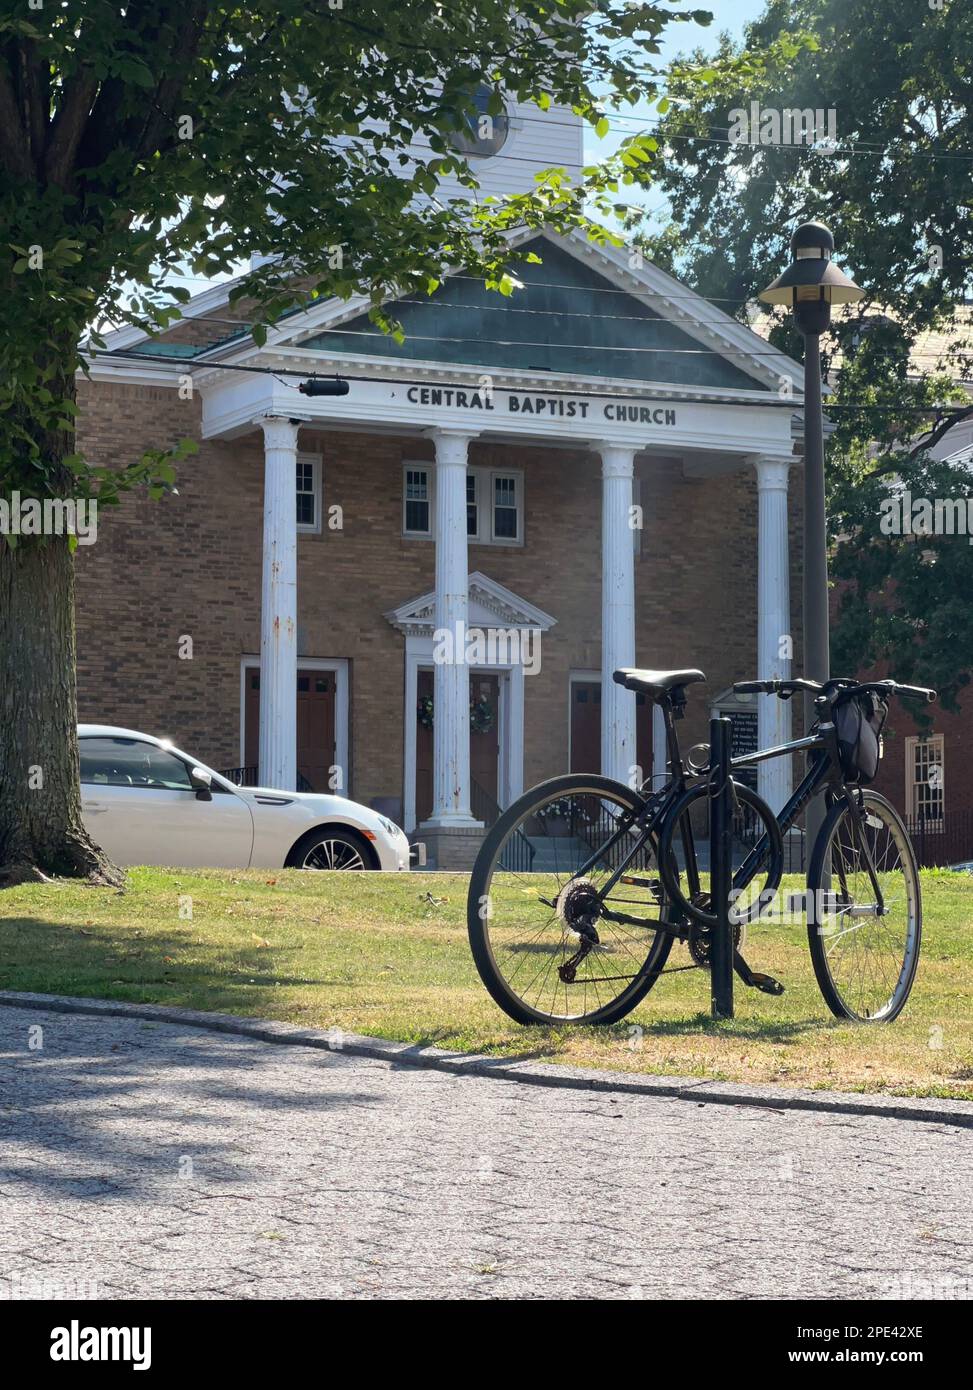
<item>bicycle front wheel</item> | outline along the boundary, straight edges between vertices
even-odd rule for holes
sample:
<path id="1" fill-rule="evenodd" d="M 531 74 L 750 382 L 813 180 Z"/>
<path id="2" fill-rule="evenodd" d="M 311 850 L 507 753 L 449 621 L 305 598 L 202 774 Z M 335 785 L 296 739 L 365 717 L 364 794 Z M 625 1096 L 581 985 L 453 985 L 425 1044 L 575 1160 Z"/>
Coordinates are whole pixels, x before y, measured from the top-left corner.
<path id="1" fill-rule="evenodd" d="M 467 932 L 480 978 L 497 1004 L 516 1022 L 610 1024 L 625 1016 L 650 990 L 668 957 L 674 935 L 659 925 L 672 919 L 658 873 L 655 843 L 635 823 L 645 804 L 641 796 L 620 783 L 595 775 L 571 774 L 540 784 L 513 804 L 495 825 L 481 848 L 470 880 Z"/>
<path id="2" fill-rule="evenodd" d="M 864 790 L 861 810 L 852 811 L 843 799 L 829 810 L 815 844 L 807 879 L 813 913 L 808 925 L 810 951 L 816 977 L 826 1003 L 837 1017 L 862 1022 L 890 1022 L 902 1011 L 912 987 L 918 964 L 921 939 L 921 893 L 917 862 L 905 825 L 892 804 L 876 792 Z M 866 847 L 874 866 L 883 901 L 880 908 L 866 859 Z"/>

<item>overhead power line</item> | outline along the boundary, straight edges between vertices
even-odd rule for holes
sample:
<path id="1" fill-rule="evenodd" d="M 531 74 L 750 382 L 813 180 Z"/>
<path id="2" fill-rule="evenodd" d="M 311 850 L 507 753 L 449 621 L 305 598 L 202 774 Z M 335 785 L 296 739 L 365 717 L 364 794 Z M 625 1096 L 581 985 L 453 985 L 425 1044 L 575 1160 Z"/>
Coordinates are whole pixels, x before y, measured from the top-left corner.
<path id="1" fill-rule="evenodd" d="M 306 369 L 258 366 L 182 359 L 117 349 L 109 351 L 95 351 L 83 354 L 92 360 L 113 358 L 142 362 L 149 361 L 169 367 L 173 375 L 184 375 L 187 367 L 268 375 L 278 378 L 295 377 L 305 380 L 318 376 L 355 382 L 401 386 L 430 387 L 458 390 L 476 390 L 469 382 L 436 381 L 346 373 L 313 373 Z M 803 401 L 777 398 L 745 401 L 723 400 L 711 402 L 689 400 L 685 395 L 652 388 L 650 383 L 634 384 L 629 390 L 634 404 L 640 395 L 680 404 L 714 404 L 731 408 L 776 408 L 798 411 L 803 409 Z M 526 395 L 585 397 L 618 401 L 625 397 L 627 388 L 621 386 L 610 391 L 572 389 L 561 386 L 543 387 L 508 387 L 494 388 Z M 968 413 L 969 406 L 953 406 L 944 403 L 927 407 L 911 406 L 883 412 L 892 419 L 903 414 L 944 417 L 950 413 Z M 838 410 L 875 411 L 883 408 L 867 402 L 826 402 L 826 414 Z"/>

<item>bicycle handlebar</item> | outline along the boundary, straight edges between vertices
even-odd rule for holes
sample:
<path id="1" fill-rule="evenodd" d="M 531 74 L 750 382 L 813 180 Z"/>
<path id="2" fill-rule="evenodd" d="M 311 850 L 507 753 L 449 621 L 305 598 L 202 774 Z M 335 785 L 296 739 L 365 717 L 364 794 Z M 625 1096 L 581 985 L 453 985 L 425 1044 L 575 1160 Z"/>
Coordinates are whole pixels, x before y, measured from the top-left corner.
<path id="1" fill-rule="evenodd" d="M 874 682 L 860 682 L 847 678 L 834 678 L 824 683 L 798 678 L 787 680 L 775 679 L 735 682 L 732 689 L 738 693 L 757 693 L 776 694 L 779 698 L 788 699 L 798 691 L 804 691 L 817 695 L 835 693 L 842 691 L 873 691 L 889 696 L 896 695 L 902 698 L 917 698 L 932 704 L 937 698 L 937 692 L 929 688 L 899 684 L 891 679 Z"/>
<path id="2" fill-rule="evenodd" d="M 735 682 L 733 686 L 734 693 L 758 693 L 775 694 L 783 699 L 787 699 L 800 690 L 819 695 L 823 689 L 820 683 L 800 678 L 787 680 L 775 679 Z"/>

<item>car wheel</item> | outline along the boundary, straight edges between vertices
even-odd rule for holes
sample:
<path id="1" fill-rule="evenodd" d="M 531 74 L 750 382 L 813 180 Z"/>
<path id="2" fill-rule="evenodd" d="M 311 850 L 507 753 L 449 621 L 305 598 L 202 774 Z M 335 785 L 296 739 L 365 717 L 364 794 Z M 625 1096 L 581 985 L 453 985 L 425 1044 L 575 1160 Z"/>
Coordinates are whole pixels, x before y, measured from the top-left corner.
<path id="1" fill-rule="evenodd" d="M 312 870 L 333 870 L 356 871 L 372 870 L 376 867 L 374 854 L 364 839 L 351 831 L 323 826 L 302 837 L 293 848 L 287 858 L 285 867 Z"/>

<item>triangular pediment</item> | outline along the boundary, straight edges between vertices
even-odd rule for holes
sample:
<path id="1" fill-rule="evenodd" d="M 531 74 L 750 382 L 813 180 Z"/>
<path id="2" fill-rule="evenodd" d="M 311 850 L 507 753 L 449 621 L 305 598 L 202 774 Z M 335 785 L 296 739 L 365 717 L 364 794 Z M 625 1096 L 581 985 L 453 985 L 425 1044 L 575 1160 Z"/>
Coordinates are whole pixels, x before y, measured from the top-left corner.
<path id="1" fill-rule="evenodd" d="M 401 343 L 377 327 L 364 312 L 293 343 L 306 351 L 341 355 L 358 354 L 404 362 L 432 361 L 453 365 L 492 368 L 499 372 L 533 372 L 680 385 L 704 389 L 755 389 L 754 373 L 740 365 L 741 353 L 724 344 L 722 350 L 692 334 L 671 316 L 672 305 L 650 291 L 632 292 L 566 246 L 538 236 L 521 247 L 525 257 L 514 270 L 522 285 L 507 296 L 488 290 L 477 276 L 452 275 L 429 297 L 413 295 L 388 306 L 406 333 Z M 753 350 L 767 350 L 754 334 Z M 525 258 L 530 252 L 542 258 L 538 264 Z"/>
<path id="2" fill-rule="evenodd" d="M 473 628 L 530 628 L 546 631 L 556 624 L 556 619 L 509 589 L 478 571 L 470 574 L 468 580 L 468 627 Z M 435 622 L 435 590 L 414 598 L 383 615 L 395 627 L 408 635 L 432 635 Z"/>
<path id="3" fill-rule="evenodd" d="M 269 330 L 265 347 L 255 348 L 246 325 L 222 338 L 215 328 L 179 355 L 196 364 L 238 361 L 254 364 L 347 374 L 359 363 L 383 373 L 411 370 L 423 374 L 451 372 L 465 381 L 487 372 L 501 383 L 595 391 L 601 382 L 627 388 L 629 383 L 703 396 L 762 391 L 778 396 L 782 382 L 789 382 L 796 402 L 803 390 L 803 368 L 761 336 L 628 247 L 593 241 L 580 230 L 564 235 L 520 230 L 509 237 L 522 257 L 518 273 L 523 285 L 508 296 L 486 290 L 480 278 L 459 272 L 447 275 L 431 297 L 415 292 L 388 305 L 407 333 L 401 345 L 370 322 L 367 298 L 318 300 L 290 310 Z M 186 320 L 218 313 L 234 281 L 196 295 L 182 312 Z M 152 355 L 163 339 L 147 339 L 139 330 L 125 329 L 108 336 L 111 348 Z M 541 257 L 540 264 L 525 259 L 532 252 Z"/>

